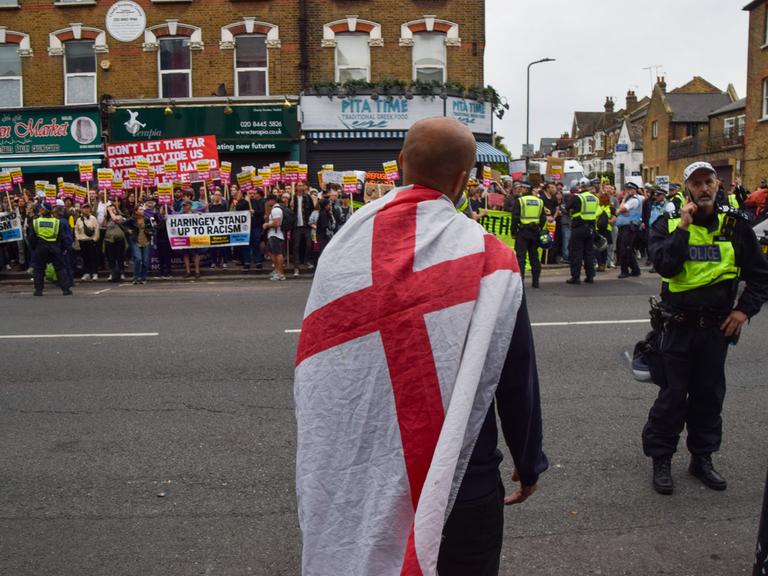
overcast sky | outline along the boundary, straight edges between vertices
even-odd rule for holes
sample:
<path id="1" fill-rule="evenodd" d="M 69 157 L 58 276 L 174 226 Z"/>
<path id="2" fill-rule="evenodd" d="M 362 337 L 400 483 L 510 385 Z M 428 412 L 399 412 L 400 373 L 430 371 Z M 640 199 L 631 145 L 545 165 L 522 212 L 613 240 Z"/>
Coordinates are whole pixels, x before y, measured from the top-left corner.
<path id="1" fill-rule="evenodd" d="M 531 142 L 537 149 L 540 137 L 557 137 L 571 128 L 573 111 L 600 111 L 607 96 L 613 96 L 617 110 L 624 107 L 627 90 L 634 89 L 639 98 L 650 94 L 651 79 L 646 66 L 661 65 L 669 90 L 682 85 L 698 74 L 723 90 L 732 82 L 740 98 L 746 95 L 746 73 L 748 14 L 742 10 L 749 0 L 645 0 L 638 2 L 623 0 L 486 0 L 486 25 L 485 80 L 509 100 L 510 109 L 502 121 L 494 120 L 494 130 L 502 135 L 514 156 L 520 156 L 525 137 L 526 99 L 526 68 L 528 63 L 546 57 L 556 58 L 557 62 L 537 64 L 531 68 Z"/>

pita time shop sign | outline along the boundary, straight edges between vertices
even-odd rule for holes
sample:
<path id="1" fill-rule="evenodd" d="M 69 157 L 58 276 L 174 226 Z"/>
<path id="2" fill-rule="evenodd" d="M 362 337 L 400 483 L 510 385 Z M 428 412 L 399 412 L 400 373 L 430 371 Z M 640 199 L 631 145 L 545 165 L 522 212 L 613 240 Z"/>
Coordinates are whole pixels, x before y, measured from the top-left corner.
<path id="1" fill-rule="evenodd" d="M 175 162 L 178 166 L 178 173 L 192 174 L 197 172 L 198 161 L 208 161 L 211 171 L 219 168 L 219 158 L 215 136 L 195 136 L 190 137 L 108 144 L 106 150 L 108 167 L 113 170 L 116 179 L 127 179 L 128 171 L 136 166 L 136 161 L 142 159 L 148 161 L 151 168 L 154 168 L 157 173 L 161 173 L 165 164 Z"/>

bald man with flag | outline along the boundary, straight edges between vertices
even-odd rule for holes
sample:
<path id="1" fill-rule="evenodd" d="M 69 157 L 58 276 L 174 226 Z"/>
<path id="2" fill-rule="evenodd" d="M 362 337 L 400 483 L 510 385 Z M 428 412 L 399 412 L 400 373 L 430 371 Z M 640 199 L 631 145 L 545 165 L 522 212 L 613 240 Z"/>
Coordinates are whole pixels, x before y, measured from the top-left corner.
<path id="1" fill-rule="evenodd" d="M 305 312 L 296 363 L 295 395 L 298 430 L 297 483 L 299 519 L 303 537 L 302 570 L 303 576 L 497 576 L 503 533 L 503 505 L 521 503 L 535 491 L 539 475 L 549 466 L 543 451 L 539 388 L 533 342 L 515 253 L 478 225 L 455 211 L 475 160 L 476 143 L 469 129 L 449 118 L 435 118 L 417 122 L 408 133 L 400 158 L 405 185 L 357 211 L 326 248 L 319 262 Z M 499 468 L 502 457 L 497 445 L 496 411 L 516 468 L 512 478 L 520 487 L 505 499 Z"/>

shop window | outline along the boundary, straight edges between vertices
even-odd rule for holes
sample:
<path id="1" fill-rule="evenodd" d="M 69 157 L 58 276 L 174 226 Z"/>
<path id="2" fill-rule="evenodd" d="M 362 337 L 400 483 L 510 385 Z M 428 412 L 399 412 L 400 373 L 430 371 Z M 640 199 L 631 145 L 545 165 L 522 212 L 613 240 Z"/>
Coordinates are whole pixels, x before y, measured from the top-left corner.
<path id="1" fill-rule="evenodd" d="M 158 62 L 160 98 L 186 98 L 192 95 L 191 55 L 190 48 L 190 40 L 187 36 L 182 38 L 159 38 Z"/>
<path id="2" fill-rule="evenodd" d="M 362 33 L 342 33 L 336 35 L 336 81 L 342 83 L 353 80 L 370 81 L 370 58 L 369 35 Z"/>
<path id="3" fill-rule="evenodd" d="M 237 96 L 261 96 L 268 95 L 268 61 L 266 35 L 240 35 L 235 38 L 235 87 Z"/>
<path id="4" fill-rule="evenodd" d="M 447 60 L 446 51 L 445 34 L 437 32 L 421 32 L 413 35 L 413 80 L 445 82 L 446 78 L 446 64 Z"/>
<path id="5" fill-rule="evenodd" d="M 94 47 L 95 42 L 91 40 L 72 40 L 64 43 L 65 104 L 69 105 L 80 104 L 93 104 L 97 103 L 96 56 Z"/>
<path id="6" fill-rule="evenodd" d="M 21 59 L 18 51 L 18 46 L 14 44 L 2 44 L 0 47 L 0 108 L 19 107 L 23 106 L 22 87 Z"/>

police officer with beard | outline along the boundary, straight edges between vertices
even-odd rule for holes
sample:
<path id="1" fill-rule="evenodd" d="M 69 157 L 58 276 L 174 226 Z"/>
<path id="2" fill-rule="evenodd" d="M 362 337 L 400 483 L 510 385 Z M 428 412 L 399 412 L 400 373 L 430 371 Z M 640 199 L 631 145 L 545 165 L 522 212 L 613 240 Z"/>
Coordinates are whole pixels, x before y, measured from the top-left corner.
<path id="1" fill-rule="evenodd" d="M 660 390 L 642 433 L 644 454 L 653 459 L 653 487 L 659 494 L 672 494 L 671 461 L 683 427 L 687 425 L 687 447 L 691 455 L 689 471 L 711 489 L 726 490 L 727 482 L 713 467 L 712 454 L 720 448 L 722 432 L 721 414 L 726 388 L 724 367 L 729 344 L 735 344 L 745 324 L 757 313 L 768 298 L 768 261 L 763 257 L 757 240 L 747 218 L 738 213 L 720 211 L 715 202 L 719 184 L 715 171 L 709 163 L 697 162 L 687 167 L 684 174 L 688 198 L 679 214 L 657 218 L 650 233 L 649 248 L 655 270 L 663 277 L 660 306 L 652 314 L 658 334 L 652 340 L 651 373 Z M 743 279 L 745 287 L 737 301 L 738 285 Z"/>

